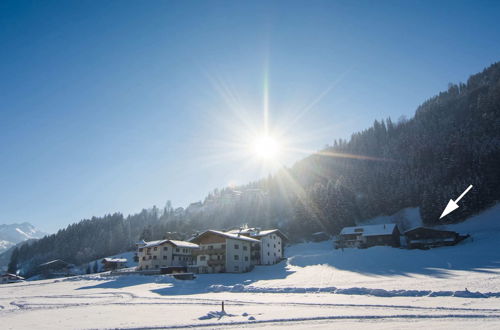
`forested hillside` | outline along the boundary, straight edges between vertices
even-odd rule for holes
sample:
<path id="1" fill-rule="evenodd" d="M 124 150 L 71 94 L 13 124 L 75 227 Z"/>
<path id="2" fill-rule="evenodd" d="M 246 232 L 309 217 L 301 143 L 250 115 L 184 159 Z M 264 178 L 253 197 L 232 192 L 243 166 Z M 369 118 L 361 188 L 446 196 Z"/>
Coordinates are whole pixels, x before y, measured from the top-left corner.
<path id="1" fill-rule="evenodd" d="M 242 187 L 215 190 L 205 200 L 186 209 L 173 209 L 169 204 L 163 209 L 152 208 L 127 217 L 117 214 L 82 221 L 54 234 L 14 251 L 10 266 L 11 271 L 19 267 L 28 272 L 35 265 L 48 260 L 59 258 L 75 263 L 81 263 L 133 248 L 134 242 L 140 238 L 157 239 L 168 235 L 184 239 L 197 231 L 209 228 L 223 229 L 244 224 L 263 227 L 279 227 L 294 240 L 308 237 L 312 233 L 321 230 L 336 234 L 343 226 L 353 224 L 357 220 L 393 213 L 405 207 L 420 207 L 422 219 L 429 225 L 440 224 L 439 216 L 450 199 L 455 198 L 471 183 L 475 187 L 460 203 L 460 209 L 447 216 L 445 222 L 457 222 L 495 203 L 500 197 L 500 63 L 496 63 L 480 73 L 470 77 L 466 83 L 450 84 L 448 90 L 424 102 L 417 110 L 413 118 L 394 122 L 390 119 L 375 121 L 372 127 L 353 135 L 348 141 L 338 140 L 331 146 L 300 161 L 290 168 L 284 169 L 267 178 Z"/>

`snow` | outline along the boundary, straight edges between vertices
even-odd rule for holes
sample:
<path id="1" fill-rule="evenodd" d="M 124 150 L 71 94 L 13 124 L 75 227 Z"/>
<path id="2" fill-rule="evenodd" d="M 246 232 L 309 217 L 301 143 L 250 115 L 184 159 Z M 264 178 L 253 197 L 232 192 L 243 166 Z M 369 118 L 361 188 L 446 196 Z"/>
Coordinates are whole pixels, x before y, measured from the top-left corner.
<path id="1" fill-rule="evenodd" d="M 168 240 L 176 246 L 182 248 L 198 248 L 200 247 L 196 244 L 190 242 L 174 240 Z"/>
<path id="2" fill-rule="evenodd" d="M 193 238 L 192 240 L 193 240 L 202 235 L 209 232 L 218 235 L 223 236 L 227 238 L 245 241 L 257 243 L 260 242 L 259 240 L 244 236 L 245 235 L 231 234 L 233 233 L 224 232 L 213 230 L 208 230 L 198 236 Z"/>
<path id="3" fill-rule="evenodd" d="M 315 328 L 398 329 L 411 327 L 415 329 L 456 328 L 500 328 L 500 253 L 498 249 L 500 205 L 463 223 L 452 225 L 444 223 L 443 228 L 473 235 L 468 239 L 455 246 L 425 250 L 410 250 L 386 247 L 334 250 L 331 241 L 297 244 L 286 249 L 287 260 L 273 266 L 257 266 L 252 272 L 240 274 L 199 274 L 195 280 L 185 281 L 177 280 L 165 275 L 149 276 L 134 275 L 108 276 L 104 273 L 59 279 L 0 285 L 0 323 L 3 328 L 27 329 L 80 328 L 117 328 L 137 329 L 141 328 L 190 327 L 224 328 L 233 327 L 266 327 Z M 225 312 L 220 308 L 224 300 Z"/>
<path id="4" fill-rule="evenodd" d="M 347 227 L 343 228 L 340 234 L 342 235 L 346 235 L 359 234 L 363 236 L 391 235 L 392 234 L 396 225 L 389 223 L 388 224 L 368 225 L 364 226 L 352 227 Z"/>

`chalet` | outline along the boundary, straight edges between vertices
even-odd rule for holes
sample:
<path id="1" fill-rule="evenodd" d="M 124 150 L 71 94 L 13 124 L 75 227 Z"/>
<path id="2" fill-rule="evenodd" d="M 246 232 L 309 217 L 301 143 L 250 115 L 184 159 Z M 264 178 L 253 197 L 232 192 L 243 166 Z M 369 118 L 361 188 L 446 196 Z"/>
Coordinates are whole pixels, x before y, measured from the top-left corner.
<path id="1" fill-rule="evenodd" d="M 228 232 L 232 234 L 239 234 L 259 240 L 261 244 L 257 243 L 251 243 L 251 262 L 255 265 L 267 265 L 274 264 L 282 260 L 284 255 L 284 243 L 289 240 L 279 229 L 261 230 L 258 228 L 242 228 Z"/>
<path id="2" fill-rule="evenodd" d="M 465 239 L 469 237 L 469 235 L 461 235 L 456 232 L 422 227 L 417 227 L 406 231 L 405 230 L 404 234 L 406 241 L 407 248 L 412 249 L 427 249 L 435 247 L 443 246 L 447 246 L 454 245 Z"/>
<path id="3" fill-rule="evenodd" d="M 194 265 L 190 267 L 191 271 L 199 273 L 215 273 L 226 272 L 237 273 L 250 271 L 253 266 L 251 260 L 251 250 L 252 244 L 260 244 L 259 240 L 242 235 L 212 230 L 208 230 L 190 240 L 192 242 L 199 245 L 199 250 L 193 250 L 196 260 Z"/>
<path id="4" fill-rule="evenodd" d="M 21 282 L 24 281 L 24 278 L 20 276 L 13 274 L 9 273 L 5 273 L 5 274 L 0 275 L 0 284 L 4 284 Z"/>
<path id="5" fill-rule="evenodd" d="M 164 239 L 165 240 L 159 240 L 147 242 L 143 241 L 136 244 L 138 248 L 137 255 L 139 264 L 137 268 L 139 270 L 156 270 L 160 271 L 160 267 L 177 266 L 185 266 L 193 264 L 193 250 L 199 249 L 198 245 L 190 242 Z"/>
<path id="6" fill-rule="evenodd" d="M 37 269 L 37 273 L 41 274 L 47 278 L 70 276 L 74 275 L 73 269 L 74 265 L 71 264 L 59 259 L 57 259 L 38 265 Z"/>
<path id="7" fill-rule="evenodd" d="M 104 270 L 105 271 L 111 271 L 123 268 L 125 268 L 127 264 L 127 259 L 123 258 L 105 258 L 100 262 L 102 262 Z"/>
<path id="8" fill-rule="evenodd" d="M 335 242 L 335 248 L 354 247 L 363 248 L 367 248 L 367 247 L 384 245 L 396 247 L 400 246 L 400 232 L 396 224 L 380 224 L 376 225 L 370 225 L 354 227 L 346 227 L 342 229 Z"/>

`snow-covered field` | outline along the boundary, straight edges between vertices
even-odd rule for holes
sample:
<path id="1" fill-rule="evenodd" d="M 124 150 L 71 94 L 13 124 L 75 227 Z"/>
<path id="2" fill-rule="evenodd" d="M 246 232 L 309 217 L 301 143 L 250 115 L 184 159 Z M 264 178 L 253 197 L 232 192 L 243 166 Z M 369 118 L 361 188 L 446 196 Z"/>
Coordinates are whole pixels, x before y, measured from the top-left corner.
<path id="1" fill-rule="evenodd" d="M 367 328 L 397 329 L 406 328 L 500 328 L 500 206 L 497 206 L 464 223 L 448 227 L 464 234 L 469 233 L 474 237 L 454 247 L 445 247 L 424 251 L 378 247 L 362 250 L 353 249 L 333 250 L 330 242 L 299 244 L 287 249 L 288 260 L 273 266 L 259 266 L 250 273 L 240 274 L 203 274 L 193 281 L 178 281 L 165 276 L 140 276 L 134 275 L 115 277 L 99 275 L 87 275 L 64 279 L 37 281 L 0 286 L 0 329 L 34 328 L 44 329 L 65 328 L 133 328 L 194 327 L 223 328 L 230 327 Z M 225 313 L 221 313 L 221 301 L 225 302 Z"/>

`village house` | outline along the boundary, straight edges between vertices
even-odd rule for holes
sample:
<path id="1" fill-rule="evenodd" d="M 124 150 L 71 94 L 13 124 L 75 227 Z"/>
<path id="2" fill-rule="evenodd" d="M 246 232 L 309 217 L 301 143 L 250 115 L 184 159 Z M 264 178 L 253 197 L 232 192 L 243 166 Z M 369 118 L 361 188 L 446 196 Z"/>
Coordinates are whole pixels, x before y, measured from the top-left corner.
<path id="1" fill-rule="evenodd" d="M 252 243 L 251 250 L 251 260 L 253 265 L 269 265 L 274 264 L 282 260 L 284 255 L 284 244 L 288 239 L 279 229 L 261 230 L 258 228 L 243 228 L 230 231 L 228 233 L 244 235 L 259 240 L 261 243 Z"/>
<path id="2" fill-rule="evenodd" d="M 365 248 L 375 246 L 391 246 L 396 247 L 400 246 L 400 232 L 396 224 L 379 224 L 375 225 L 369 225 L 353 227 L 344 227 L 334 242 L 336 248 L 343 248 L 350 247 Z"/>
<path id="3" fill-rule="evenodd" d="M 13 274 L 9 273 L 5 273 L 0 276 L 0 284 L 4 284 L 21 282 L 24 281 L 24 278 L 20 276 Z"/>
<path id="4" fill-rule="evenodd" d="M 195 273 L 217 273 L 224 272 L 237 273 L 250 271 L 253 266 L 251 260 L 251 247 L 253 243 L 260 244 L 259 240 L 242 235 L 212 230 L 208 230 L 190 240 L 192 242 L 199 245 L 199 250 L 193 250 L 196 260 L 195 264 L 188 268 Z"/>
<path id="5" fill-rule="evenodd" d="M 193 251 L 199 249 L 198 245 L 190 242 L 164 239 L 165 240 L 159 240 L 147 242 L 144 241 L 137 243 L 138 251 L 137 250 L 138 264 L 137 270 L 159 270 L 163 267 L 176 266 L 185 266 L 193 264 Z"/>
<path id="6" fill-rule="evenodd" d="M 104 265 L 103 266 L 104 271 L 111 271 L 123 268 L 125 268 L 127 264 L 127 259 L 123 258 L 105 258 L 100 262 Z"/>

